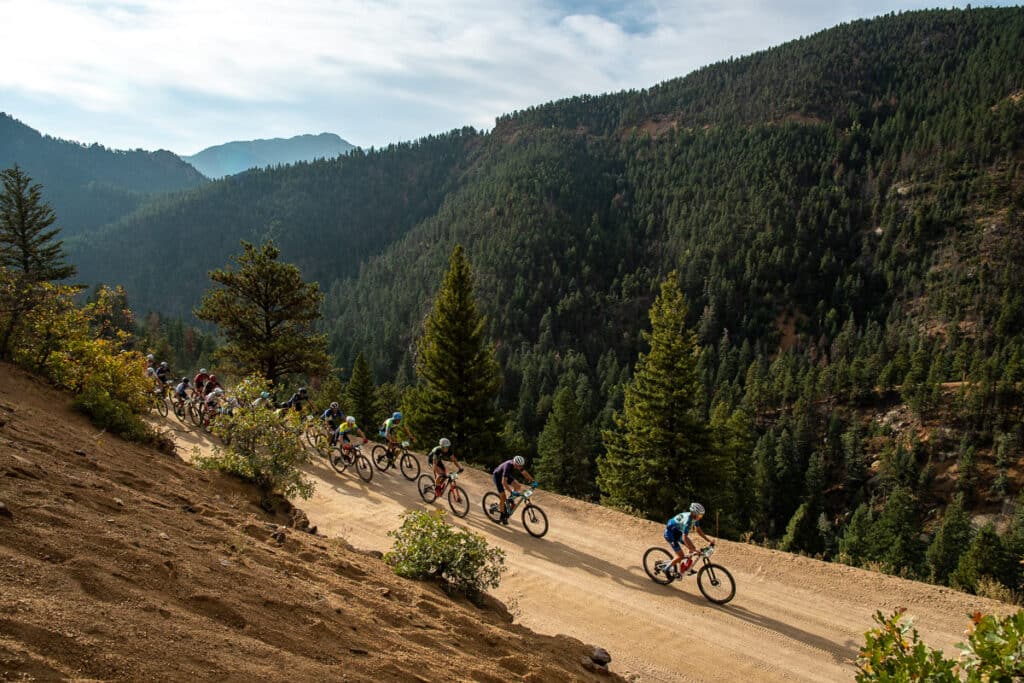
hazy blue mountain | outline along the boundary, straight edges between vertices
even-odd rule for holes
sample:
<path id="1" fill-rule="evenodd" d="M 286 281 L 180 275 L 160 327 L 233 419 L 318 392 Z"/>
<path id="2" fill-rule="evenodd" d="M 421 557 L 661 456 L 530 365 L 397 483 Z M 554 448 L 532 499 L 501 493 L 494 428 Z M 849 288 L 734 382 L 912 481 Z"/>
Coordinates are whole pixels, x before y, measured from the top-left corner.
<path id="1" fill-rule="evenodd" d="M 322 133 L 318 135 L 306 134 L 286 139 L 280 138 L 230 142 L 205 149 L 195 155 L 181 157 L 209 178 L 218 178 L 255 168 L 313 160 L 319 158 L 332 158 L 349 152 L 355 146 L 333 133 Z"/>
<path id="2" fill-rule="evenodd" d="M 206 183 L 206 179 L 191 166 L 169 151 L 113 150 L 96 143 L 87 145 L 44 135 L 7 114 L 0 112 L 0 168 L 7 168 L 17 164 L 44 188 L 44 198 L 54 207 L 64 234 L 72 234 L 117 220 L 135 209 L 154 194 L 194 188 Z"/>

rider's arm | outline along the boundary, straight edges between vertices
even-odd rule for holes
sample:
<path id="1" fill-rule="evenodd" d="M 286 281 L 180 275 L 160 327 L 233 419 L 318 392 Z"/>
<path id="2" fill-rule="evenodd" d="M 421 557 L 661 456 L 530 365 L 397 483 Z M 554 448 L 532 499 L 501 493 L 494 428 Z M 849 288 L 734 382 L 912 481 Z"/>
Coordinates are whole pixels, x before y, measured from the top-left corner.
<path id="1" fill-rule="evenodd" d="M 715 540 L 707 536 L 699 526 L 695 530 L 701 537 L 711 545 L 715 545 Z"/>
<path id="2" fill-rule="evenodd" d="M 526 477 L 530 482 L 534 482 L 535 480 L 529 472 L 524 468 L 524 469 L 520 470 L 521 473 L 526 476 Z"/>

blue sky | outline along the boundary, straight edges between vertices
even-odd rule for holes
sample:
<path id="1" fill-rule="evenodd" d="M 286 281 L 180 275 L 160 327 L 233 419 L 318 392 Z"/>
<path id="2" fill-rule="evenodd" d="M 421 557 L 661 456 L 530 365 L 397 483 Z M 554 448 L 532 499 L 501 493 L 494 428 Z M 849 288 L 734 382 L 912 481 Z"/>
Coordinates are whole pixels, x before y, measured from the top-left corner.
<path id="1" fill-rule="evenodd" d="M 288 136 L 329 131 L 367 148 L 469 125 L 489 129 L 498 115 L 561 97 L 649 86 L 725 58 L 748 54 L 849 20 L 934 5 L 915 1 L 709 0 L 496 0 L 287 0 L 0 0 L 0 109 L 49 135 L 121 148 L 170 149 L 183 155 L 230 140 Z"/>

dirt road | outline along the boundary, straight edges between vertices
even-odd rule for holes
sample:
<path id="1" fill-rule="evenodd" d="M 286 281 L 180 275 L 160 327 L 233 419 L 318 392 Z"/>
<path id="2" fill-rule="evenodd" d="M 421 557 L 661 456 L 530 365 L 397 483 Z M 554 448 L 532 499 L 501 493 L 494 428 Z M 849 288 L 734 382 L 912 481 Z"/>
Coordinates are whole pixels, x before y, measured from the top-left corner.
<path id="1" fill-rule="evenodd" d="M 714 559 L 734 573 L 738 596 L 728 606 L 716 607 L 701 596 L 692 577 L 667 587 L 650 582 L 640 564 L 643 551 L 661 541 L 661 525 L 540 490 L 534 500 L 547 512 L 551 531 L 540 540 L 527 535 L 517 514 L 506 528 L 485 518 L 479 501 L 492 485 L 488 474 L 468 469 L 460 481 L 470 493 L 471 507 L 468 517 L 453 523 L 480 533 L 506 551 L 508 571 L 497 594 L 525 626 L 546 634 L 564 633 L 607 648 L 613 655 L 613 670 L 639 681 L 851 681 L 852 664 L 874 611 L 905 607 L 928 642 L 954 653 L 966 624 L 965 614 L 976 609 L 1006 611 L 1007 606 L 951 590 L 738 543 L 721 542 Z M 385 532 L 398 526 L 398 515 L 407 508 L 426 507 L 413 486 L 396 471 L 376 472 L 368 485 L 351 473 L 338 475 L 322 460 L 307 468 L 317 485 L 313 500 L 299 502 L 323 534 L 343 537 L 357 547 L 385 551 L 391 546 Z M 193 434 L 182 435 L 182 447 L 206 444 Z"/>

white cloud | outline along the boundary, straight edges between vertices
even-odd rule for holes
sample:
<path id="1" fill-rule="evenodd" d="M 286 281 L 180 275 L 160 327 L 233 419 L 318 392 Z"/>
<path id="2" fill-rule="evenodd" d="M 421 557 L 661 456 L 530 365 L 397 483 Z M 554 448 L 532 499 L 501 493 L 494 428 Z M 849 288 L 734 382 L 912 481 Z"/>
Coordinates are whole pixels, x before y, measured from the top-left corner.
<path id="1" fill-rule="evenodd" d="M 748 53 L 849 19 L 920 5 L 902 0 L 827 3 L 687 0 L 647 0 L 631 3 L 537 0 L 505 1 L 379 0 L 340 2 L 329 0 L 109 0 L 0 0 L 0 106 L 30 125 L 56 135 L 122 147 L 170 148 L 185 153 L 228 140 L 330 130 L 365 146 L 416 137 L 466 124 L 489 127 L 497 114 L 566 96 L 645 86 L 686 73 L 712 61 Z"/>

